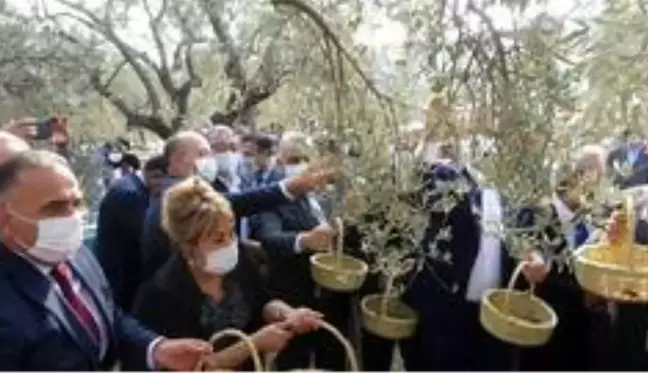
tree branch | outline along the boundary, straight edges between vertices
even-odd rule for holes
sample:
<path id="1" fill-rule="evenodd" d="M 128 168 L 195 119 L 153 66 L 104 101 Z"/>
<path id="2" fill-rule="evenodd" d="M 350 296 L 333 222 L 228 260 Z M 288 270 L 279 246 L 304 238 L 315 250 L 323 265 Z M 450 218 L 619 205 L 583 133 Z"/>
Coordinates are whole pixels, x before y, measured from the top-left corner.
<path id="1" fill-rule="evenodd" d="M 161 102 L 153 83 L 143 67 L 139 62 L 138 58 L 143 60 L 153 68 L 156 69 L 155 64 L 142 52 L 138 52 L 118 37 L 115 31 L 111 26 L 104 23 L 92 12 L 79 3 L 73 3 L 67 0 L 56 0 L 61 4 L 71 9 L 80 13 L 88 19 L 86 20 L 81 17 L 66 13 L 66 15 L 71 16 L 76 20 L 101 35 L 108 41 L 117 48 L 124 58 L 133 69 L 146 91 L 153 114 L 156 115 L 161 111 Z"/>
<path id="2" fill-rule="evenodd" d="M 215 8 L 216 6 L 213 0 L 201 0 L 203 8 L 207 14 L 214 33 L 220 42 L 227 57 L 225 68 L 225 72 L 227 76 L 231 81 L 233 86 L 240 92 L 244 92 L 247 87 L 246 72 L 242 62 L 240 54 L 237 49 L 234 41 L 227 29 L 227 26 Z"/>
<path id="3" fill-rule="evenodd" d="M 160 62 L 159 68 L 155 69 L 162 86 L 167 92 L 171 93 L 175 90 L 168 65 L 166 49 L 162 39 L 160 28 L 160 24 L 167 10 L 168 4 L 168 0 L 163 0 L 160 8 L 156 15 L 153 13 L 148 0 L 142 0 L 144 7 L 149 19 L 148 22 L 149 27 L 158 55 Z"/>
<path id="4" fill-rule="evenodd" d="M 325 38 L 329 39 L 351 65 L 354 71 L 358 74 L 369 90 L 377 99 L 389 102 L 394 102 L 391 98 L 379 90 L 373 80 L 368 77 L 360 66 L 359 62 L 354 58 L 351 55 L 328 25 L 326 21 L 320 16 L 318 12 L 309 5 L 300 0 L 271 0 L 273 6 L 278 7 L 284 6 L 291 7 L 304 14 L 314 23 L 315 23 L 323 34 Z"/>

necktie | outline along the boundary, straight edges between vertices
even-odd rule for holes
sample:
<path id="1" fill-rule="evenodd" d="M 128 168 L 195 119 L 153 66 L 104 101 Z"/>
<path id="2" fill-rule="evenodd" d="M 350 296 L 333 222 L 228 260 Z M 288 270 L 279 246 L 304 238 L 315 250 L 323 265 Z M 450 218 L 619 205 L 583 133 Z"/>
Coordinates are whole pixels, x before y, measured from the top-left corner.
<path id="1" fill-rule="evenodd" d="M 575 226 L 574 239 L 575 247 L 579 247 L 580 246 L 586 242 L 589 236 L 589 231 L 585 223 L 581 222 Z"/>
<path id="2" fill-rule="evenodd" d="M 62 263 L 55 267 L 52 273 L 52 276 L 59 286 L 64 296 L 72 310 L 77 320 L 83 327 L 95 343 L 99 344 L 100 338 L 100 332 L 99 327 L 95 318 L 79 296 L 73 289 L 71 279 L 72 274 L 68 264 Z"/>

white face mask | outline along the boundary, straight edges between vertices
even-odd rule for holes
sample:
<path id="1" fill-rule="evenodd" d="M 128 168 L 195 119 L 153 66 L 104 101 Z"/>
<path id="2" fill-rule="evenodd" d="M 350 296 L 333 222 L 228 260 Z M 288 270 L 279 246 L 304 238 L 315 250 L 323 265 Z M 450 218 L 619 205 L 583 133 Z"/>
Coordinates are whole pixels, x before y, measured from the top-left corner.
<path id="1" fill-rule="evenodd" d="M 213 275 L 222 276 L 232 271 L 238 263 L 239 250 L 238 249 L 238 242 L 235 238 L 230 244 L 217 250 L 212 251 L 207 254 L 204 268 L 205 272 Z"/>
<path id="2" fill-rule="evenodd" d="M 199 175 L 203 178 L 210 183 L 213 182 L 217 175 L 218 171 L 218 166 L 214 157 L 206 156 L 196 160 L 196 168 Z"/>
<path id="3" fill-rule="evenodd" d="M 295 164 L 293 165 L 285 165 L 284 167 L 285 171 L 285 175 L 288 179 L 289 178 L 300 175 L 301 174 L 305 171 L 307 165 L 303 164 Z"/>
<path id="4" fill-rule="evenodd" d="M 108 160 L 112 163 L 117 163 L 121 162 L 122 158 L 123 158 L 123 154 L 119 152 L 112 152 L 108 154 Z"/>
<path id="5" fill-rule="evenodd" d="M 69 216 L 48 218 L 42 219 L 38 221 L 33 221 L 13 212 L 12 214 L 25 221 L 36 225 L 37 229 L 37 237 L 36 241 L 32 247 L 26 247 L 28 255 L 33 257 L 38 260 L 50 264 L 57 264 L 71 257 L 78 252 L 82 244 L 84 227 L 83 216 L 82 212 L 77 212 Z"/>
<path id="6" fill-rule="evenodd" d="M 242 162 L 242 166 L 247 169 L 252 169 L 254 166 L 254 157 L 250 156 L 244 156 Z"/>
<path id="7" fill-rule="evenodd" d="M 233 169 L 234 168 L 234 164 L 236 155 L 234 153 L 230 152 L 227 152 L 223 153 L 215 154 L 214 157 L 216 163 L 220 171 L 221 170 L 225 170 L 229 171 Z"/>

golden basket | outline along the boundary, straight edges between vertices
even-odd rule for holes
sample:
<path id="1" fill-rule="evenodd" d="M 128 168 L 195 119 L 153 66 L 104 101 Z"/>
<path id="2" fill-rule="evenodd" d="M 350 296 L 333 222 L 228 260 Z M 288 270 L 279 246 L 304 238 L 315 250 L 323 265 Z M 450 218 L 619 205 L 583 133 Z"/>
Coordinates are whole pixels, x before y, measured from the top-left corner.
<path id="1" fill-rule="evenodd" d="M 327 289 L 338 292 L 353 292 L 359 289 L 363 284 L 366 278 L 368 271 L 368 265 L 363 261 L 352 256 L 343 253 L 342 249 L 343 245 L 343 224 L 341 218 L 337 218 L 338 233 L 337 250 L 335 251 L 315 254 L 310 257 L 310 262 L 311 276 L 317 284 Z"/>
<path id="2" fill-rule="evenodd" d="M 575 275 L 578 282 L 583 289 L 609 300 L 632 303 L 648 303 L 648 246 L 636 244 L 634 238 L 636 220 L 634 209 L 633 196 L 629 193 L 625 199 L 622 212 L 619 216 L 619 236 L 612 240 L 604 240 L 596 244 L 584 245 L 575 252 Z"/>
<path id="3" fill-rule="evenodd" d="M 250 350 L 252 360 L 254 365 L 255 371 L 259 372 L 263 371 L 263 367 L 260 355 L 254 343 L 250 337 L 244 333 L 238 330 L 234 329 L 225 329 L 212 335 L 209 341 L 212 345 L 216 342 L 222 338 L 227 337 L 235 337 L 241 339 L 247 346 Z M 208 355 L 207 355 L 200 359 L 193 371 L 205 371 L 207 363 Z"/>
<path id="4" fill-rule="evenodd" d="M 340 331 L 332 325 L 322 320 L 321 323 L 321 328 L 330 332 L 343 346 L 347 355 L 349 371 L 353 371 L 355 372 L 359 371 L 359 364 L 353 347 Z M 268 354 L 266 357 L 266 366 L 265 364 L 266 371 L 277 371 L 274 368 L 274 364 L 277 354 Z M 296 369 L 291 371 L 326 371 L 314 368 L 310 368 Z"/>
<path id="5" fill-rule="evenodd" d="M 395 297 L 391 296 L 386 299 L 383 294 L 372 294 L 364 297 L 361 301 L 362 321 L 365 328 L 370 332 L 385 339 L 394 340 L 409 338 L 415 333 L 418 322 L 418 316 L 416 312 L 407 305 Z M 385 300 L 387 301 L 385 314 L 381 310 Z"/>
<path id="6" fill-rule="evenodd" d="M 480 308 L 480 321 L 483 327 L 491 334 L 501 340 L 515 345 L 527 347 L 541 346 L 548 342 L 558 322 L 558 318 L 554 310 L 545 302 L 533 294 L 534 288 L 532 283 L 529 290 L 525 291 L 513 290 L 514 285 L 522 272 L 524 263 L 520 263 L 514 272 L 506 289 L 492 289 L 487 291 L 483 297 Z"/>
<path id="7" fill-rule="evenodd" d="M 321 286 L 327 289 L 338 292 L 352 292 L 358 290 L 364 283 L 368 270 L 368 265 L 363 261 L 348 255 L 333 252 L 315 254 L 310 257 L 311 269 L 311 274 L 315 282 Z"/>

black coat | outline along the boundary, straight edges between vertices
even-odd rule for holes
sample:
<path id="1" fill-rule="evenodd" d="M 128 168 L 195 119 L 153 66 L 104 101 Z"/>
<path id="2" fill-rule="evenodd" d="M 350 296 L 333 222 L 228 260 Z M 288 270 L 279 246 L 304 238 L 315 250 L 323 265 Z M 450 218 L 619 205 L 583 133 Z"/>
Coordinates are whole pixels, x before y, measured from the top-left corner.
<path id="1" fill-rule="evenodd" d="M 350 304 L 348 296 L 320 289 L 316 297 L 316 285 L 310 273 L 310 252 L 295 253 L 295 245 L 298 234 L 312 229 L 320 223 L 307 198 L 301 198 L 255 216 L 251 221 L 252 238 L 260 242 L 269 259 L 269 287 L 273 296 L 295 307 L 304 306 L 318 310 L 324 314 L 326 320 L 338 328 L 343 334 L 347 334 Z M 327 332 L 321 331 L 313 334 L 298 337 L 293 340 L 287 350 L 282 352 L 277 360 L 278 371 L 303 367 L 309 365 L 311 352 L 313 352 L 319 368 L 331 370 L 344 370 L 344 352 L 339 343 Z M 282 178 L 281 173 L 275 173 L 273 177 Z"/>
<path id="2" fill-rule="evenodd" d="M 511 348 L 487 333 L 479 323 L 479 304 L 466 301 L 466 291 L 472 269 L 479 251 L 482 230 L 479 220 L 481 208 L 481 190 L 464 168 L 447 165 L 434 165 L 424 176 L 426 190 L 431 191 L 439 181 L 453 181 L 462 176 L 471 185 L 471 189 L 448 214 L 441 212 L 430 212 L 429 219 L 422 245 L 421 252 L 426 254 L 442 226 L 451 227 L 453 237 L 448 241 L 435 241 L 440 254 L 452 256 L 450 261 L 426 260 L 426 265 L 416 274 L 403 298 L 420 315 L 416 334 L 410 339 L 402 342 L 401 347 L 407 370 L 419 371 L 426 370 L 509 370 L 512 365 Z M 510 275 L 513 262 L 502 242 L 500 261 L 501 286 L 505 286 Z M 431 204 L 437 200 L 431 196 L 426 203 Z"/>
<path id="3" fill-rule="evenodd" d="M 547 370 L 551 371 L 598 370 L 606 368 L 598 365 L 591 333 L 594 327 L 603 326 L 602 323 L 609 323 L 606 310 L 601 307 L 597 309 L 586 307 L 585 293 L 578 283 L 569 267 L 561 266 L 554 263 L 545 281 L 536 285 L 536 294 L 550 305 L 555 311 L 558 317 L 558 324 L 549 342 L 543 346 L 522 351 L 520 362 L 522 370 Z M 520 214 L 520 225 L 526 227 L 533 226 L 538 219 L 539 214 L 549 217 L 543 232 L 553 245 L 544 248 L 553 255 L 562 255 L 564 250 L 568 250 L 568 242 L 562 232 L 560 223 L 556 210 L 551 201 L 546 201 L 538 207 L 523 209 Z M 596 338 L 606 340 L 606 335 L 600 335 Z"/>
<path id="4" fill-rule="evenodd" d="M 157 271 L 153 277 L 143 284 L 138 293 L 134 306 L 134 315 L 142 324 L 155 331 L 170 338 L 192 338 L 207 339 L 214 333 L 218 331 L 211 328 L 213 324 L 205 319 L 205 308 L 210 299 L 200 289 L 196 283 L 184 258 L 178 253 L 174 253 L 167 263 Z M 266 281 L 263 275 L 263 262 L 251 248 L 240 246 L 239 264 L 232 272 L 225 277 L 226 295 L 229 286 L 238 286 L 243 296 L 245 306 L 249 308 L 249 321 L 243 325 L 228 325 L 252 334 L 264 325 L 262 314 L 263 307 L 270 299 L 266 290 Z"/>
<path id="5" fill-rule="evenodd" d="M 95 253 L 112 288 L 116 303 L 124 310 L 130 310 L 134 299 L 136 290 L 140 284 L 140 267 L 141 253 L 140 236 L 142 224 L 149 200 L 149 192 L 141 179 L 137 175 L 129 174 L 120 179 L 110 189 L 101 202 L 99 210 Z"/>

